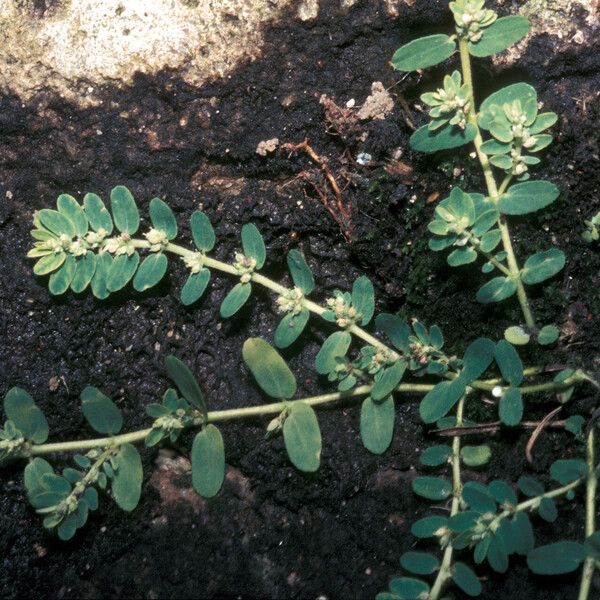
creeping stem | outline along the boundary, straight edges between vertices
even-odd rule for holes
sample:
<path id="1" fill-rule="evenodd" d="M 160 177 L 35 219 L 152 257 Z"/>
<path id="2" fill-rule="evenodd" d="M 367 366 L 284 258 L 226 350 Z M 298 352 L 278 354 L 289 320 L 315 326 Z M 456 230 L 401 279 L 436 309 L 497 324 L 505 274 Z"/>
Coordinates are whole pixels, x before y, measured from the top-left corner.
<path id="1" fill-rule="evenodd" d="M 591 426 L 587 439 L 587 474 L 586 497 L 586 510 L 585 533 L 586 538 L 593 534 L 595 530 L 596 495 L 597 487 L 597 479 L 595 463 L 594 432 L 595 425 Z M 585 559 L 582 575 L 578 598 L 578 600 L 587 600 L 589 595 L 596 562 L 596 557 L 590 556 Z"/>
<path id="2" fill-rule="evenodd" d="M 482 168 L 489 196 L 494 203 L 498 204 L 499 197 L 506 190 L 512 177 L 507 176 L 498 189 L 490 162 L 481 149 L 483 142 L 482 136 L 477 121 L 473 88 L 473 79 L 467 39 L 459 38 L 459 48 L 463 81 L 469 87 L 469 101 L 471 108 L 468 114 L 468 122 L 477 130 L 473 141 L 478 158 Z M 517 285 L 517 295 L 526 324 L 534 328 L 536 324 L 521 277 L 521 272 L 513 248 L 508 225 L 504 216 L 500 215 L 498 222 L 498 226 L 500 230 L 504 249 L 507 255 L 507 262 L 511 277 Z"/>
<path id="3" fill-rule="evenodd" d="M 451 460 L 452 469 L 453 495 L 450 516 L 457 514 L 460 508 L 460 501 L 462 492 L 462 488 L 460 464 L 460 436 L 454 436 L 453 440 Z M 438 600 L 447 582 L 452 576 L 452 569 L 453 547 L 451 541 L 445 548 L 440 568 L 427 600 Z M 463 417 L 464 405 L 467 394 L 464 394 L 458 402 L 456 416 L 456 426 L 460 428 L 463 424 Z"/>

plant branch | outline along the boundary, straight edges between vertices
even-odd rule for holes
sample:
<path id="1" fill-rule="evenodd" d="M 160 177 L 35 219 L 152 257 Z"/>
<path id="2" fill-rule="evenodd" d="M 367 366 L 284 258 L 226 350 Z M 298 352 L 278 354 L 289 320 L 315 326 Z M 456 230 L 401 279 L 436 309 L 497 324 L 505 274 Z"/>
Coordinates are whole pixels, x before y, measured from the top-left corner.
<path id="1" fill-rule="evenodd" d="M 597 479 L 595 465 L 595 438 L 594 431 L 595 425 L 593 424 L 589 432 L 587 439 L 587 469 L 586 500 L 585 537 L 588 537 L 595 532 L 595 522 Z M 589 556 L 585 559 L 582 575 L 578 598 L 578 600 L 587 600 L 590 592 L 596 561 L 596 557 Z"/>

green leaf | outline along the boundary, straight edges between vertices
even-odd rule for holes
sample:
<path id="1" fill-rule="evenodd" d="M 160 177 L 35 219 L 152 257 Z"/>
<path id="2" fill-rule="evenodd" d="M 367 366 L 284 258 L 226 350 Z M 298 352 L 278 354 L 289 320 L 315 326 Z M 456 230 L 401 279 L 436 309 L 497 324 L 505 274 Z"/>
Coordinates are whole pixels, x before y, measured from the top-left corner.
<path id="1" fill-rule="evenodd" d="M 297 249 L 291 249 L 287 256 L 287 263 L 295 286 L 302 290 L 305 295 L 309 294 L 313 291 L 315 284 L 312 273 L 303 255 Z"/>
<path id="2" fill-rule="evenodd" d="M 517 291 L 517 285 L 514 280 L 503 276 L 499 276 L 490 280 L 479 289 L 476 296 L 477 300 L 482 303 L 488 303 L 499 302 L 512 296 Z"/>
<path id="3" fill-rule="evenodd" d="M 204 497 L 209 498 L 215 496 L 221 488 L 225 474 L 225 458 L 223 438 L 218 428 L 212 424 L 207 424 L 194 438 L 191 454 L 192 472 L 192 480 L 193 486 L 197 493 Z"/>
<path id="4" fill-rule="evenodd" d="M 558 515 L 558 511 L 555 503 L 552 498 L 545 497 L 541 499 L 540 504 L 538 508 L 538 513 L 541 518 L 548 522 L 554 522 Z"/>
<path id="5" fill-rule="evenodd" d="M 465 383 L 458 379 L 452 382 L 444 381 L 437 384 L 433 389 L 428 392 L 419 405 L 419 413 L 424 423 L 429 424 L 435 422 L 447 414 L 453 408 L 465 391 Z"/>
<path id="6" fill-rule="evenodd" d="M 517 83 L 505 87 L 493 93 L 482 102 L 478 120 L 480 127 L 489 130 L 495 120 L 497 114 L 501 113 L 503 105 L 512 103 L 516 100 L 519 100 L 528 122 L 533 122 L 537 113 L 537 92 L 531 85 L 524 83 Z"/>
<path id="7" fill-rule="evenodd" d="M 582 434 L 582 428 L 585 421 L 584 417 L 580 415 L 572 415 L 565 420 L 565 430 L 577 436 Z"/>
<path id="8" fill-rule="evenodd" d="M 513 505 L 517 505 L 517 497 L 513 489 L 505 482 L 501 480 L 493 480 L 488 486 L 488 491 L 493 498 L 501 505 L 507 503 Z"/>
<path id="9" fill-rule="evenodd" d="M 209 218 L 202 211 L 196 211 L 192 213 L 191 220 L 191 229 L 194 242 L 198 249 L 204 252 L 209 252 L 214 248 L 215 242 L 215 234 Z"/>
<path id="10" fill-rule="evenodd" d="M 275 345 L 279 348 L 285 348 L 291 345 L 300 335 L 304 329 L 309 319 L 310 315 L 309 310 L 303 307 L 298 314 L 289 313 L 283 317 L 275 331 L 274 338 Z"/>
<path id="11" fill-rule="evenodd" d="M 182 303 L 187 307 L 197 301 L 202 296 L 206 289 L 210 280 L 210 271 L 203 267 L 199 272 L 190 274 L 185 284 L 182 289 L 180 298 Z"/>
<path id="12" fill-rule="evenodd" d="M 500 370 L 503 378 L 513 386 L 519 386 L 523 380 L 523 364 L 515 348 L 507 340 L 501 340 L 496 345 L 494 356 Z"/>
<path id="13" fill-rule="evenodd" d="M 12 421 L 18 430 L 22 433 L 25 438 L 30 440 L 37 444 L 43 444 L 48 438 L 49 429 L 47 421 L 43 413 L 37 406 L 31 396 L 24 389 L 17 387 L 13 387 L 6 394 L 4 400 L 4 409 L 7 418 Z"/>
<path id="14" fill-rule="evenodd" d="M 415 522 L 411 527 L 411 533 L 419 538 L 425 538 L 434 537 L 436 533 L 441 529 L 447 527 L 448 521 L 446 517 L 436 515 L 423 518 Z"/>
<path id="15" fill-rule="evenodd" d="M 113 401 L 96 388 L 88 385 L 81 393 L 80 397 L 82 402 L 82 411 L 86 419 L 93 429 L 100 433 L 113 435 L 119 432 L 123 424 L 123 417 L 120 409 L 115 405 Z"/>
<path id="16" fill-rule="evenodd" d="M 507 328 L 504 332 L 504 336 L 506 340 L 510 343 L 514 345 L 525 345 L 529 343 L 531 335 L 520 326 L 512 326 Z"/>
<path id="17" fill-rule="evenodd" d="M 35 264 L 33 268 L 34 274 L 41 276 L 46 275 L 55 271 L 65 262 L 67 256 L 66 252 L 53 252 L 41 257 Z"/>
<path id="18" fill-rule="evenodd" d="M 398 360 L 391 366 L 384 369 L 377 374 L 375 378 L 375 382 L 371 391 L 371 396 L 374 401 L 379 401 L 391 394 L 400 383 L 407 367 L 407 363 L 403 360 Z"/>
<path id="19" fill-rule="evenodd" d="M 68 237 L 72 238 L 76 236 L 76 232 L 75 227 L 71 221 L 65 215 L 58 211 L 50 209 L 42 209 L 36 213 L 40 223 L 47 229 L 58 236 L 65 233 Z"/>
<path id="20" fill-rule="evenodd" d="M 556 575 L 568 573 L 576 570 L 585 559 L 585 550 L 582 544 L 570 541 L 561 541 L 533 549 L 527 556 L 527 563 L 529 567 L 534 573 L 542 575 Z"/>
<path id="21" fill-rule="evenodd" d="M 143 476 L 142 462 L 139 454 L 135 447 L 130 444 L 125 444 L 120 447 L 114 458 L 115 473 L 112 483 L 112 490 L 113 496 L 118 506 L 123 510 L 128 512 L 135 509 L 140 499 Z"/>
<path id="22" fill-rule="evenodd" d="M 496 505 L 494 500 L 487 490 L 486 487 L 476 482 L 471 481 L 466 483 L 463 487 L 462 492 L 462 499 L 475 511 L 482 514 L 488 513 L 495 513 L 496 509 Z"/>
<path id="23" fill-rule="evenodd" d="M 563 252 L 555 247 L 548 250 L 537 253 L 527 259 L 524 265 L 521 278 L 523 282 L 530 285 L 539 283 L 555 275 L 562 270 L 565 264 L 565 256 Z"/>
<path id="24" fill-rule="evenodd" d="M 77 236 L 84 236 L 88 230 L 88 220 L 84 211 L 77 201 L 71 196 L 67 194 L 61 194 L 57 200 L 57 205 L 58 211 L 71 221 Z"/>
<path id="25" fill-rule="evenodd" d="M 424 476 L 422 477 L 416 477 L 412 483 L 412 489 L 418 495 L 430 500 L 435 501 L 443 500 L 449 497 L 452 491 L 452 484 L 447 480 L 435 477 Z"/>
<path id="26" fill-rule="evenodd" d="M 267 342 L 261 338 L 249 338 L 243 344 L 243 359 L 264 392 L 275 399 L 289 399 L 293 397 L 297 389 L 296 379 L 284 360 L 276 350 Z"/>
<path id="27" fill-rule="evenodd" d="M 366 449 L 375 454 L 381 454 L 386 451 L 392 441 L 395 418 L 395 408 L 393 396 L 389 395 L 383 402 L 374 402 L 369 396 L 364 400 L 361 407 L 360 424 L 361 439 Z"/>
<path id="28" fill-rule="evenodd" d="M 350 346 L 352 339 L 350 334 L 345 331 L 338 331 L 333 333 L 326 339 L 318 353 L 315 360 L 315 368 L 319 374 L 327 374 L 334 370 L 337 364 L 336 358 L 345 356 Z"/>
<path id="29" fill-rule="evenodd" d="M 433 467 L 441 466 L 443 464 L 447 463 L 449 458 L 452 454 L 452 447 L 445 445 L 435 445 L 427 448 L 423 451 L 420 457 L 420 461 L 423 465 Z"/>
<path id="30" fill-rule="evenodd" d="M 523 416 L 523 403 L 521 391 L 517 388 L 511 387 L 506 389 L 501 398 L 499 404 L 499 417 L 502 423 L 508 426 L 515 426 L 519 424 Z"/>
<path id="31" fill-rule="evenodd" d="M 134 275 L 138 267 L 140 259 L 138 252 L 134 252 L 132 255 L 122 254 L 114 258 L 107 275 L 106 284 L 108 292 L 114 292 L 123 288 L 131 279 Z"/>
<path id="32" fill-rule="evenodd" d="M 367 276 L 362 276 L 355 280 L 352 290 L 352 304 L 359 314 L 361 315 L 360 324 L 364 326 L 368 324 L 373 317 L 375 302 L 374 289 L 372 283 Z"/>
<path id="33" fill-rule="evenodd" d="M 91 282 L 96 269 L 97 258 L 95 253 L 88 251 L 85 255 L 76 259 L 74 275 L 70 285 L 73 292 L 80 293 L 84 291 Z"/>
<path id="34" fill-rule="evenodd" d="M 91 193 L 87 193 L 84 197 L 84 210 L 90 225 L 94 231 L 105 230 L 107 235 L 111 234 L 113 230 L 113 223 L 112 218 L 105 206 L 104 203 L 98 195 Z"/>
<path id="35" fill-rule="evenodd" d="M 529 497 L 534 497 L 542 495 L 544 492 L 544 486 L 538 481 L 534 478 L 529 476 L 520 476 L 517 482 L 517 485 L 523 494 Z"/>
<path id="36" fill-rule="evenodd" d="M 435 34 L 413 40 L 396 50 L 391 61 L 395 69 L 403 71 L 412 71 L 429 67 L 437 64 L 452 56 L 456 49 L 456 44 L 454 40 L 447 35 L 439 34 Z"/>
<path id="37" fill-rule="evenodd" d="M 555 201 L 558 197 L 560 192 L 557 186 L 547 181 L 539 180 L 534 180 L 516 184 L 508 188 L 506 192 L 500 196 L 498 205 L 501 212 L 510 215 L 519 215 L 531 213 L 546 207 Z"/>
<path id="38" fill-rule="evenodd" d="M 487 338 L 481 338 L 477 339 L 468 346 L 463 358 L 463 367 L 460 374 L 460 378 L 465 384 L 470 383 L 478 378 L 485 372 L 492 362 L 494 358 L 495 349 L 495 345 L 493 341 Z"/>
<path id="39" fill-rule="evenodd" d="M 290 460 L 295 467 L 304 472 L 314 472 L 319 468 L 322 443 L 320 430 L 315 412 L 310 406 L 302 402 L 296 402 L 291 405 L 290 411 L 283 424 L 283 434 L 285 446 Z"/>
<path id="40" fill-rule="evenodd" d="M 497 246 L 501 240 L 501 233 L 499 229 L 494 229 L 485 233 L 480 240 L 480 244 L 479 248 L 481 252 L 488 253 L 492 252 Z"/>
<path id="41" fill-rule="evenodd" d="M 396 315 L 386 313 L 382 313 L 377 316 L 375 320 L 375 324 L 377 328 L 385 333 L 395 347 L 406 352 L 409 348 L 409 337 L 411 333 L 411 329 L 406 320 Z"/>
<path id="42" fill-rule="evenodd" d="M 463 592 L 470 596 L 478 596 L 482 591 L 482 586 L 472 569 L 462 562 L 457 562 L 453 564 L 452 575 L 452 580 Z"/>
<path id="43" fill-rule="evenodd" d="M 178 228 L 175 216 L 172 210 L 164 201 L 159 198 L 154 198 L 150 201 L 149 208 L 149 213 L 154 228 L 164 232 L 170 241 L 176 237 Z"/>
<path id="44" fill-rule="evenodd" d="M 465 465 L 472 467 L 478 467 L 488 463 L 491 458 L 491 449 L 486 445 L 471 446 L 467 445 L 461 448 L 461 457 Z"/>
<path id="45" fill-rule="evenodd" d="M 98 254 L 96 258 L 96 267 L 91 282 L 91 288 L 94 296 L 99 299 L 104 299 L 108 297 L 109 293 L 107 286 L 107 276 L 113 261 L 112 257 L 109 253 L 106 252 Z"/>
<path id="46" fill-rule="evenodd" d="M 207 408 L 204 396 L 195 377 L 189 368 L 179 359 L 172 355 L 165 357 L 165 366 L 168 374 L 175 384 L 184 398 L 191 404 L 200 410 L 206 419 L 207 413 Z"/>
<path id="47" fill-rule="evenodd" d="M 423 581 L 417 579 L 405 577 L 392 579 L 390 583 L 390 589 L 392 593 L 405 600 L 418 600 L 428 594 L 429 588 L 428 584 Z"/>
<path id="48" fill-rule="evenodd" d="M 67 541 L 73 537 L 76 531 L 77 527 L 77 515 L 73 513 L 66 516 L 64 520 L 62 521 L 58 527 L 57 532 L 58 537 L 63 541 Z"/>
<path id="49" fill-rule="evenodd" d="M 477 252 L 471 248 L 463 247 L 454 250 L 449 254 L 447 258 L 447 262 L 449 266 L 456 267 L 460 266 L 474 262 L 477 258 Z"/>
<path id="50" fill-rule="evenodd" d="M 480 40 L 474 43 L 468 42 L 469 53 L 476 57 L 484 57 L 501 52 L 505 50 L 525 37 L 529 32 L 531 28 L 531 23 L 524 17 L 517 15 L 512 15 L 499 18 L 488 27 L 484 28 Z"/>
<path id="51" fill-rule="evenodd" d="M 506 143 L 500 142 L 495 139 L 490 139 L 481 144 L 481 151 L 488 155 L 497 155 L 506 154 L 510 152 L 511 148 L 511 143 Z"/>
<path id="52" fill-rule="evenodd" d="M 111 192 L 111 206 L 114 223 L 119 231 L 133 235 L 138 231 L 140 219 L 139 212 L 134 199 L 130 191 L 124 186 L 115 186 Z"/>
<path id="53" fill-rule="evenodd" d="M 502 539 L 497 535 L 492 535 L 487 554 L 487 559 L 492 569 L 499 573 L 505 573 L 508 568 L 508 555 Z"/>
<path id="54" fill-rule="evenodd" d="M 62 267 L 51 275 L 49 280 L 48 287 L 51 294 L 56 295 L 60 295 L 67 291 L 76 273 L 76 258 L 72 255 L 68 255 Z"/>
<path id="55" fill-rule="evenodd" d="M 250 283 L 237 283 L 230 291 L 224 299 L 220 307 L 220 313 L 223 318 L 229 318 L 239 311 L 243 306 L 251 295 L 252 287 Z"/>
<path id="56" fill-rule="evenodd" d="M 517 512 L 512 521 L 513 545 L 514 551 L 522 556 L 526 556 L 534 547 L 534 535 L 532 526 L 528 515 L 523 512 Z"/>
<path id="57" fill-rule="evenodd" d="M 587 473 L 587 467 L 585 461 L 580 459 L 561 459 L 556 461 L 551 465 L 550 472 L 553 479 L 557 481 L 562 485 L 567 485 L 578 479 L 586 477 Z"/>
<path id="58" fill-rule="evenodd" d="M 242 246 L 245 255 L 255 259 L 256 261 L 256 269 L 260 269 L 264 265 L 266 258 L 266 250 L 263 238 L 256 226 L 252 223 L 248 223 L 243 226 L 241 232 Z"/>
<path id="59" fill-rule="evenodd" d="M 408 571 L 420 575 L 430 575 L 439 569 L 439 561 L 434 555 L 424 552 L 406 552 L 401 556 L 400 561 L 402 567 Z"/>
<path id="60" fill-rule="evenodd" d="M 469 123 L 464 130 L 458 127 L 447 125 L 433 131 L 429 129 L 428 125 L 424 125 L 418 129 L 411 135 L 410 142 L 411 147 L 415 150 L 427 153 L 431 153 L 442 150 L 455 148 L 467 144 L 474 140 L 477 130 L 475 126 Z"/>
<path id="61" fill-rule="evenodd" d="M 152 253 L 145 258 L 137 271 L 133 280 L 133 286 L 135 290 L 142 292 L 158 284 L 165 274 L 167 269 L 168 263 L 167 257 L 162 253 Z"/>
<path id="62" fill-rule="evenodd" d="M 560 331 L 557 326 L 553 325 L 546 325 L 542 327 L 537 336 L 537 340 L 540 345 L 549 345 L 553 343 L 558 339 Z"/>

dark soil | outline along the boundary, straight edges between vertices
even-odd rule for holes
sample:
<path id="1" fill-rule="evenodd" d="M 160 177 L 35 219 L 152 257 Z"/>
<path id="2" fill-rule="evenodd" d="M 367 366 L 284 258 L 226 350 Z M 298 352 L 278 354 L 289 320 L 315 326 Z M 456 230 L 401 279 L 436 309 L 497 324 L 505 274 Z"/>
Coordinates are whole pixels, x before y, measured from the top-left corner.
<path id="1" fill-rule="evenodd" d="M 129 429 L 147 426 L 144 410 L 168 385 L 162 364 L 166 354 L 175 353 L 195 370 L 214 410 L 265 402 L 240 361 L 242 341 L 251 335 L 270 337 L 278 321 L 272 297 L 259 290 L 241 315 L 225 323 L 218 318 L 218 304 L 232 283 L 216 274 L 207 297 L 188 310 L 177 302 L 185 268 L 174 260 L 167 279 L 149 294 L 135 294 L 130 288 L 102 303 L 87 293 L 53 299 L 26 259 L 32 211 L 52 205 L 60 192 L 107 194 L 116 183 L 128 185 L 143 206 L 153 196 L 165 197 L 180 218 L 180 239 L 189 239 L 186 223 L 193 209 L 201 207 L 210 215 L 218 235 L 217 257 L 229 260 L 239 244 L 240 225 L 253 220 L 264 234 L 270 252 L 266 272 L 285 278 L 283 254 L 291 247 L 302 247 L 314 271 L 322 300 L 336 288 L 347 289 L 358 274 L 369 274 L 376 286 L 379 310 L 399 311 L 443 328 L 450 348 L 459 354 L 479 333 L 499 337 L 505 326 L 520 319 L 514 301 L 490 308 L 476 304 L 473 296 L 484 277 L 473 269 L 448 269 L 443 258 L 426 250 L 429 194 L 438 191 L 444 196 L 452 183 L 481 190 L 480 175 L 459 152 L 436 158 L 413 154 L 408 147 L 409 128 L 399 103 L 390 118 L 360 126 L 370 134 L 363 144 L 353 134 L 344 139 L 327 133 L 319 97 L 325 93 L 342 107 L 350 97 L 363 103 L 373 81 L 381 81 L 413 106 L 420 92 L 438 82 L 441 70 L 404 78 L 387 63 L 397 46 L 425 32 L 434 32 L 449 21 L 444 2 L 420 0 L 411 8 L 402 4 L 400 18 L 389 18 L 382 1 L 362 2 L 346 15 L 339 12 L 337 2 L 324 2 L 317 23 L 301 24 L 292 16 L 267 30 L 263 59 L 242 66 L 231 78 L 193 89 L 172 73 L 138 78 L 130 89 L 106 89 L 103 107 L 80 111 L 62 100 L 45 98 L 24 107 L 16 96 L 0 98 L 0 394 L 17 384 L 29 390 L 49 417 L 52 441 L 91 436 L 78 409 L 78 394 L 87 383 L 100 387 L 122 407 Z M 190 494 L 190 474 L 157 469 L 157 450 L 143 452 L 146 476 L 141 504 L 131 515 L 120 512 L 108 498 L 71 543 L 61 543 L 46 533 L 24 497 L 20 464 L 3 470 L 0 521 L 0 595 L 4 598 L 265 598 L 373 598 L 399 570 L 399 555 L 416 545 L 409 526 L 431 508 L 410 492 L 420 452 L 431 441 L 419 422 L 416 398 L 398 402 L 395 439 L 384 457 L 371 456 L 360 443 L 356 408 L 319 412 L 324 442 L 322 468 L 313 476 L 302 475 L 289 465 L 281 440 L 265 441 L 263 421 L 224 425 L 228 470 L 225 486 L 217 498 L 205 502 Z M 564 274 L 533 296 L 540 322 L 558 322 L 565 332 L 559 347 L 528 359 L 597 368 L 600 252 L 580 242 L 583 220 L 598 211 L 600 186 L 597 124 L 600 117 L 600 41 L 557 54 L 552 37 L 534 38 L 518 68 L 498 71 L 485 59 L 475 72 L 482 93 L 518 79 L 533 83 L 546 107 L 561 114 L 556 139 L 537 175 L 555 181 L 563 193 L 553 208 L 513 227 L 519 256 L 556 244 L 569 259 Z M 259 141 L 274 137 L 296 144 L 307 137 L 317 152 L 329 158 L 333 172 L 350 174 L 343 201 L 352 208 L 354 233 L 349 244 L 300 173 L 310 170 L 317 184 L 326 185 L 305 155 L 279 152 L 263 159 L 254 152 Z M 495 459 L 484 472 L 466 472 L 466 477 L 516 480 L 523 471 L 544 475 L 554 459 L 577 450 L 571 436 L 550 432 L 536 445 L 534 468 L 524 459 L 525 434 L 491 436 Z M 506 577 L 478 569 L 485 582 L 482 598 L 573 598 L 579 577 L 533 578 L 521 559 L 513 558 Z M 328 328 L 315 321 L 306 335 L 286 354 L 304 396 L 331 389 L 313 373 L 313 359 Z M 353 157 L 366 150 L 381 164 L 399 147 L 412 175 L 387 176 L 376 191 L 367 190 L 382 171 L 376 166 L 362 167 L 342 157 L 348 147 Z M 537 543 L 583 536 L 582 509 L 565 505 L 555 526 L 538 524 Z M 586 413 L 595 402 L 583 392 L 563 413 Z M 532 416 L 545 414 L 553 404 L 550 399 L 529 411 Z M 184 453 L 192 441 L 186 435 L 176 447 Z M 52 377 L 61 379 L 57 392 L 48 389 Z M 476 409 L 479 418 L 494 418 L 486 409 Z M 463 172 L 453 180 L 455 166 Z"/>

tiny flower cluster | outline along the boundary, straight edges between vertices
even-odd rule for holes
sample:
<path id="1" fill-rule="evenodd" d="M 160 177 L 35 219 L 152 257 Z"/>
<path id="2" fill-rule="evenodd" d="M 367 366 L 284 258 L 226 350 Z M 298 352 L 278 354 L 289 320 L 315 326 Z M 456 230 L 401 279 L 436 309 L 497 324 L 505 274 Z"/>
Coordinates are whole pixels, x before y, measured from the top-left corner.
<path id="1" fill-rule="evenodd" d="M 159 252 L 164 250 L 169 243 L 169 239 L 165 231 L 155 228 L 151 228 L 148 232 L 144 234 L 147 240 L 150 244 L 150 252 Z"/>
<path id="2" fill-rule="evenodd" d="M 462 83 L 462 78 L 459 71 L 455 71 L 450 75 L 445 75 L 443 83 L 443 87 L 434 92 L 425 93 L 421 96 L 421 100 L 428 105 L 432 107 L 429 114 L 432 119 L 428 126 L 431 131 L 438 129 L 446 124 L 455 125 L 464 130 L 467 123 L 467 117 L 471 107 L 469 100 L 470 94 L 470 90 L 468 85 Z"/>
<path id="3" fill-rule="evenodd" d="M 280 312 L 286 313 L 290 313 L 294 315 L 299 314 L 303 307 L 304 294 L 300 288 L 294 286 L 294 288 L 279 296 L 276 301 Z"/>
<path id="4" fill-rule="evenodd" d="M 184 264 L 190 269 L 192 274 L 199 273 L 203 267 L 204 263 L 204 253 L 200 252 L 195 252 L 191 254 L 182 257 Z"/>
<path id="5" fill-rule="evenodd" d="M 342 328 L 349 328 L 362 318 L 362 316 L 352 304 L 352 298 L 351 294 L 337 290 L 334 290 L 334 297 L 326 299 L 326 305 L 333 314 L 334 319 L 338 326 Z"/>
<path id="6" fill-rule="evenodd" d="M 257 265 L 256 259 L 238 252 L 235 255 L 235 259 L 234 266 L 240 276 L 241 283 L 248 283 L 251 281 L 252 275 Z"/>
<path id="7" fill-rule="evenodd" d="M 457 34 L 470 42 L 475 43 L 481 39 L 484 29 L 496 21 L 498 15 L 492 10 L 484 8 L 485 0 L 457 0 L 449 4 L 450 10 L 453 11 Z"/>

